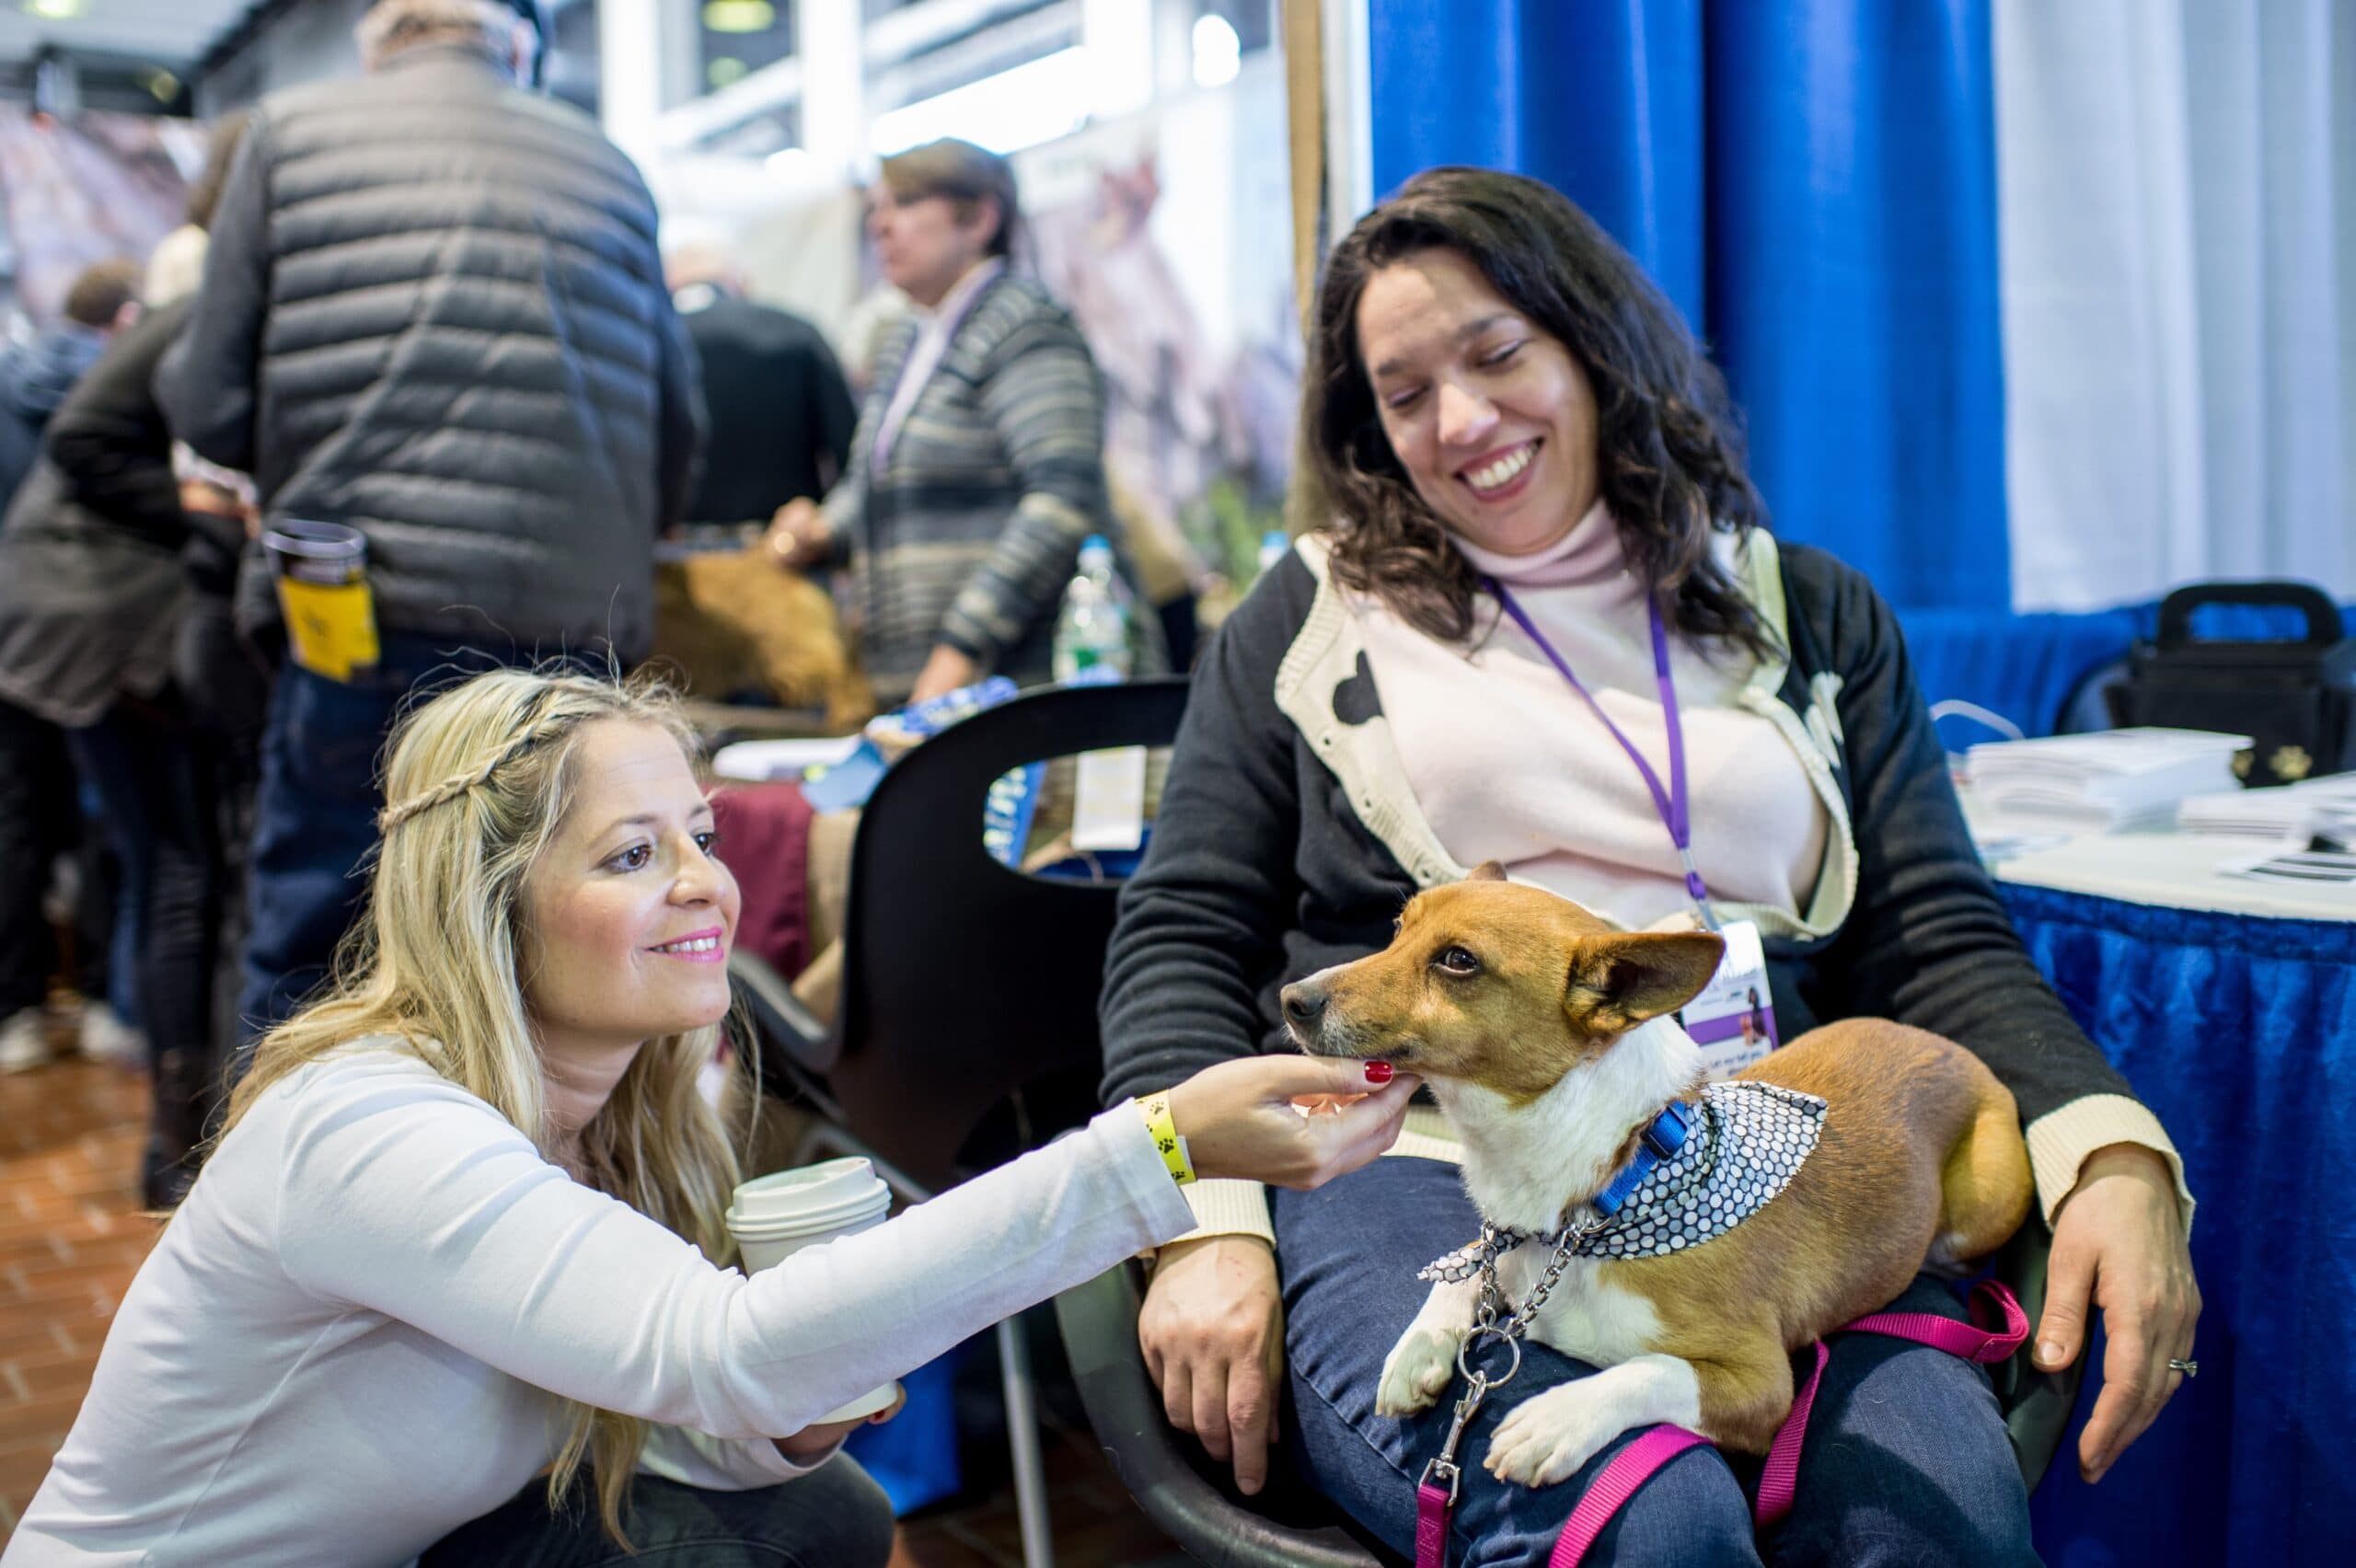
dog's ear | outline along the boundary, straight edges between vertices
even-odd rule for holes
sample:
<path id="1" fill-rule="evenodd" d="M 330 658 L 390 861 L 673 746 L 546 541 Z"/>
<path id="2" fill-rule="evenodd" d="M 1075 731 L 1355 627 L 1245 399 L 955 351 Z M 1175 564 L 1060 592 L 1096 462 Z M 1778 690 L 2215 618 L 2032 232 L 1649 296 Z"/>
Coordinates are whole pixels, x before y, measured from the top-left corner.
<path id="1" fill-rule="evenodd" d="M 1593 1035 L 1616 1034 L 1683 1006 L 1706 986 L 1725 951 L 1723 939 L 1708 931 L 1670 933 L 1623 933 L 1578 939 L 1573 949 L 1565 1004 L 1575 1026 Z"/>
<path id="2" fill-rule="evenodd" d="M 1504 882 L 1508 879 L 1500 862 L 1494 859 L 1482 863 L 1472 870 L 1464 880 L 1468 882 Z"/>

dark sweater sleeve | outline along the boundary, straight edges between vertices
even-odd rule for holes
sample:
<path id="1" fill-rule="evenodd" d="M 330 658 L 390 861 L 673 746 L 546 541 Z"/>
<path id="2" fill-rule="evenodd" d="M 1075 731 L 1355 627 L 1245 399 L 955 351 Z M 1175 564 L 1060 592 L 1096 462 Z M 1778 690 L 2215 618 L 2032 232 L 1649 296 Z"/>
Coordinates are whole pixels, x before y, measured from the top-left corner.
<path id="1" fill-rule="evenodd" d="M 191 301 L 183 300 L 150 312 L 118 336 L 51 419 L 44 438 L 49 457 L 60 468 L 72 497 L 106 523 L 178 550 L 190 531 L 171 464 L 171 436 L 151 384 L 160 360 L 187 320 Z"/>
<path id="2" fill-rule="evenodd" d="M 662 285 L 659 261 L 654 268 L 651 288 L 656 312 L 658 419 L 658 445 L 655 478 L 658 515 L 650 521 L 656 533 L 666 533 L 685 520 L 701 474 L 708 425 L 703 401 L 700 367 L 685 327 Z"/>
<path id="3" fill-rule="evenodd" d="M 240 141 L 209 227 L 199 308 L 166 354 L 156 380 L 156 394 L 176 434 L 201 455 L 223 467 L 256 475 L 267 489 L 275 479 L 260 463 L 256 445 L 260 369 L 272 262 L 269 236 L 271 128 L 266 111 L 256 111 Z"/>
<path id="4" fill-rule="evenodd" d="M 1254 1054 L 1263 1028 L 1255 997 L 1282 957 L 1283 935 L 1300 896 L 1295 866 L 1300 818 L 1294 729 L 1274 702 L 1275 674 L 1315 592 L 1308 569 L 1289 555 L 1267 574 L 1217 633 L 1197 669 L 1144 863 L 1123 891 L 1100 1005 L 1107 1104 L 1165 1088 L 1218 1061 Z"/>
<path id="5" fill-rule="evenodd" d="M 2079 1029 L 2027 955 L 1969 837 L 1936 734 L 1916 684 L 1896 617 L 1861 575 L 1818 557 L 1830 574 L 1831 665 L 1844 680 L 1836 705 L 1851 772 L 1854 835 L 1861 859 L 1857 896 L 1831 961 L 1846 973 L 1844 1012 L 1886 1017 L 1941 1033 L 1978 1054 L 2015 1095 L 2025 1124 L 2084 1095 L 2132 1093 L 2125 1080 Z"/>

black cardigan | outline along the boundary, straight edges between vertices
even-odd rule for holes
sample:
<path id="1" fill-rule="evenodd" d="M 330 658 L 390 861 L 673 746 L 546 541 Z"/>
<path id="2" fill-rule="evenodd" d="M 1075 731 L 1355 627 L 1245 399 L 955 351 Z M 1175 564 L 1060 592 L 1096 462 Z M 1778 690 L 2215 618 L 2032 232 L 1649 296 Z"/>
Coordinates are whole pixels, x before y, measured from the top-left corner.
<path id="1" fill-rule="evenodd" d="M 1296 554 L 1273 568 L 1218 631 L 1197 671 L 1145 861 L 1123 894 L 1101 1001 L 1107 1104 L 1160 1089 L 1225 1058 L 1291 1048 L 1278 1019 L 1277 992 L 1290 981 L 1384 948 L 1415 882 L 1386 847 L 1362 825 L 1339 781 L 1275 701 L 1276 673 L 1310 612 L 1318 582 Z M 1856 897 L 1842 927 L 1824 939 L 1767 942 L 1771 981 L 1783 1038 L 1846 1016 L 1885 1017 L 1932 1030 L 1973 1049 L 2015 1093 L 2025 1124 L 2085 1095 L 2131 1093 L 2032 965 L 1974 849 L 1892 613 L 1862 576 L 1819 550 L 1779 541 L 1791 661 L 1780 698 L 1804 714 L 1816 674 L 1838 673 L 1841 745 L 1831 760 L 1861 853 Z M 1330 698 L 1345 723 L 1380 710 L 1370 672 L 1362 665 Z"/>

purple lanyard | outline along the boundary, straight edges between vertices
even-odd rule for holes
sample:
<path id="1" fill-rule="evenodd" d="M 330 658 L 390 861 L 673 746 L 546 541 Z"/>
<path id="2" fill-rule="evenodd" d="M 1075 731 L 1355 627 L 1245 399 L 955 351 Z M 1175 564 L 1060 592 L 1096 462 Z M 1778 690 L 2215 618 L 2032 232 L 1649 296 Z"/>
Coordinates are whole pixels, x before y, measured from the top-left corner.
<path id="1" fill-rule="evenodd" d="M 1681 860 L 1687 889 L 1710 930 L 1720 928 L 1692 853 L 1692 833 L 1681 721 L 1670 670 L 1665 629 L 1657 604 L 1648 598 L 1648 619 L 1657 681 L 1665 715 L 1669 755 L 1670 782 L 1666 791 L 1654 769 L 1625 733 L 1611 719 L 1548 639 L 1539 630 L 1506 586 L 1494 578 L 1484 578 L 1483 585 L 1544 654 L 1623 750 L 1642 776 Z"/>
<path id="2" fill-rule="evenodd" d="M 921 323 L 879 412 L 878 425 L 870 457 L 871 471 L 879 478 L 885 470 L 892 451 L 923 392 L 953 348 L 955 340 L 995 279 L 1004 271 L 1003 268 L 974 288 L 961 303 L 941 338 L 940 352 L 935 356 L 898 421 L 885 428 L 884 422 L 897 401 L 912 361 L 924 343 L 928 323 Z"/>

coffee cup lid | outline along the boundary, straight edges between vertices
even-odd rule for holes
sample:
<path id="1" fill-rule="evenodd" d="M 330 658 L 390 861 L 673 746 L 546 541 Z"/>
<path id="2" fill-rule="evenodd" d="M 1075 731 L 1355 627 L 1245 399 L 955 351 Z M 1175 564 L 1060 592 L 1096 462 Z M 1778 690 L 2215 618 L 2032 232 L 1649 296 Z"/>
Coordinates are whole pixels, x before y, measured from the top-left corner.
<path id="1" fill-rule="evenodd" d="M 726 1212 L 722 1219 L 731 1235 L 741 1241 L 770 1240 L 836 1236 L 865 1229 L 884 1219 L 889 1204 L 880 1203 L 856 1207 L 847 1206 L 823 1215 L 780 1219 L 748 1216 L 734 1209 Z"/>
<path id="2" fill-rule="evenodd" d="M 880 1217 L 888 1211 L 892 1198 L 889 1189 L 879 1184 L 872 1192 L 845 1193 L 830 1201 L 785 1208 L 736 1204 L 725 1211 L 724 1219 L 734 1228 L 803 1232 Z"/>
<path id="3" fill-rule="evenodd" d="M 889 1188 L 875 1174 L 872 1160 L 852 1156 L 768 1175 L 737 1185 L 729 1213 L 731 1222 L 767 1225 L 784 1222 L 799 1228 L 856 1216 L 879 1204 L 889 1205 Z"/>

